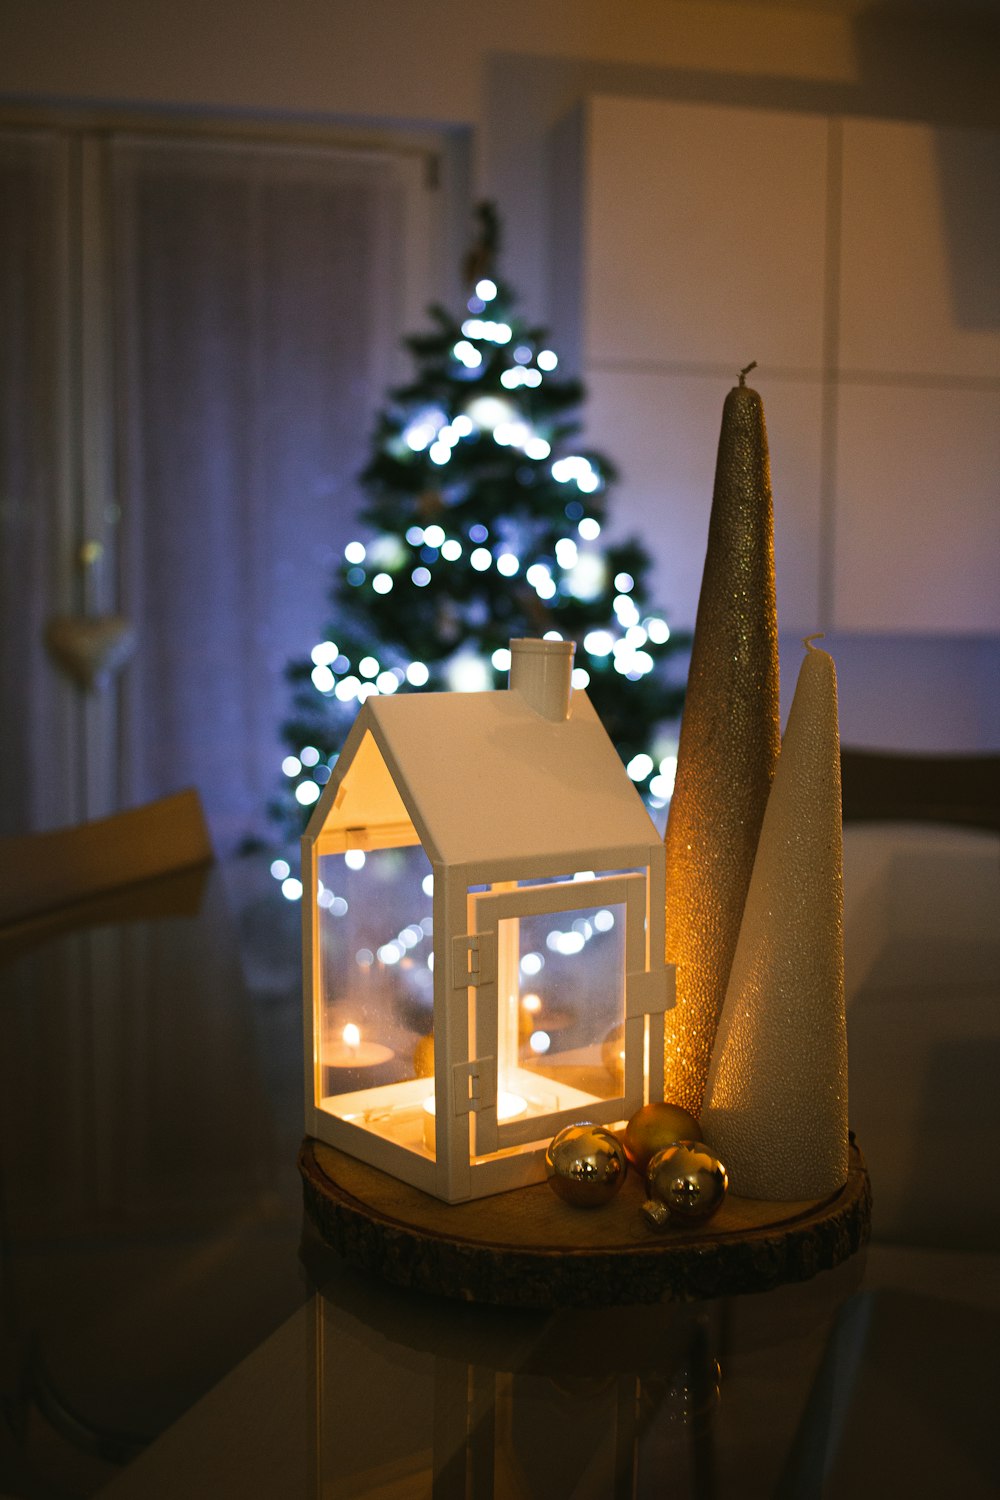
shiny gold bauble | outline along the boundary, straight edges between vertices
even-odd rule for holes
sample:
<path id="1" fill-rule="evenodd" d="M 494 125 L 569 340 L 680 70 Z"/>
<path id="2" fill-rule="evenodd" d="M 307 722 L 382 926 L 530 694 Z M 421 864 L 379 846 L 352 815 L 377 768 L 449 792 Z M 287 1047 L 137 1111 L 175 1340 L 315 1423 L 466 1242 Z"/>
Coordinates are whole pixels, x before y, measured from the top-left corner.
<path id="1" fill-rule="evenodd" d="M 418 1039 L 413 1052 L 413 1061 L 414 1075 L 419 1078 L 434 1076 L 434 1040 L 433 1035 L 427 1035 Z"/>
<path id="2" fill-rule="evenodd" d="M 680 1106 L 664 1102 L 653 1102 L 642 1107 L 631 1117 L 624 1133 L 623 1144 L 629 1162 L 641 1174 L 645 1174 L 652 1158 L 657 1152 L 680 1140 L 697 1140 L 702 1131 L 696 1118 Z"/>
<path id="3" fill-rule="evenodd" d="M 728 1176 L 725 1168 L 705 1143 L 694 1139 L 678 1142 L 656 1153 L 650 1161 L 647 1172 L 647 1184 L 652 1200 L 663 1204 L 667 1211 L 670 1225 L 696 1224 L 709 1218 L 723 1202 L 728 1186 Z M 647 1218 L 652 1222 L 653 1216 L 647 1213 Z"/>
<path id="4" fill-rule="evenodd" d="M 620 1189 L 627 1173 L 627 1160 L 622 1146 L 610 1130 L 588 1121 L 566 1127 L 557 1133 L 546 1150 L 545 1161 L 548 1182 L 553 1191 L 567 1203 L 578 1208 L 596 1208 L 608 1203 Z"/>

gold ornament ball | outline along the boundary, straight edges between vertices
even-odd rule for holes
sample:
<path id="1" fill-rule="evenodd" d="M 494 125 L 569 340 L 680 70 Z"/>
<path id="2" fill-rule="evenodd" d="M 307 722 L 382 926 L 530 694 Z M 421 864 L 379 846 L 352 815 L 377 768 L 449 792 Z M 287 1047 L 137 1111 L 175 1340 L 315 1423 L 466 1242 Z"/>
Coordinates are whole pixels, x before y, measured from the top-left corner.
<path id="1" fill-rule="evenodd" d="M 618 1192 L 627 1175 L 627 1160 L 621 1144 L 610 1130 L 587 1121 L 565 1127 L 557 1133 L 546 1150 L 545 1161 L 548 1182 L 553 1191 L 567 1203 L 578 1208 L 595 1208 L 607 1204 Z"/>
<path id="2" fill-rule="evenodd" d="M 728 1188 L 728 1176 L 725 1168 L 705 1143 L 697 1140 L 683 1140 L 658 1151 L 650 1161 L 647 1172 L 647 1185 L 652 1199 L 666 1206 L 671 1224 L 694 1224 L 706 1220 L 720 1207 Z"/>
<path id="3" fill-rule="evenodd" d="M 625 1151 L 631 1165 L 641 1174 L 645 1174 L 652 1158 L 658 1151 L 681 1140 L 695 1140 L 699 1138 L 701 1129 L 697 1119 L 680 1106 L 664 1102 L 654 1102 L 641 1107 L 629 1120 L 623 1138 Z"/>

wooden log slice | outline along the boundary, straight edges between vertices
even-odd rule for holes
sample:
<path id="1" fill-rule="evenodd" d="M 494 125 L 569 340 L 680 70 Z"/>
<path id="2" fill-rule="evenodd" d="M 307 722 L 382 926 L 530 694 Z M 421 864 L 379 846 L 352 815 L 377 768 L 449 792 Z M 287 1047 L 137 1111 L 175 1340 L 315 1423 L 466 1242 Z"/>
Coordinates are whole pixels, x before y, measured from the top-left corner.
<path id="1" fill-rule="evenodd" d="M 803 1281 L 846 1260 L 868 1240 L 872 1199 L 866 1166 L 852 1137 L 849 1178 L 841 1191 L 823 1202 L 775 1203 L 729 1196 L 707 1225 L 658 1233 L 648 1227 L 639 1209 L 645 1192 L 636 1174 L 631 1172 L 617 1197 L 603 1208 L 584 1211 L 568 1207 L 544 1183 L 451 1206 L 309 1137 L 298 1154 L 306 1210 L 323 1241 L 357 1268 L 375 1273 L 393 1284 L 469 1302 L 515 1307 L 589 1307 L 698 1299 L 769 1290 L 785 1283 Z"/>

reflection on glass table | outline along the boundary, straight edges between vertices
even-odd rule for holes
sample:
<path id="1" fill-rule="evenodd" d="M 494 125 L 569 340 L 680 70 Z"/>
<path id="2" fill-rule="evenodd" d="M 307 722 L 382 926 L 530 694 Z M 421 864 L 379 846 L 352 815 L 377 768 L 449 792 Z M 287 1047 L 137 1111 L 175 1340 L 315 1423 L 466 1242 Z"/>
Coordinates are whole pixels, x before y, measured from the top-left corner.
<path id="1" fill-rule="evenodd" d="M 201 891 L 164 886 L 159 905 L 4 954 L 0 1008 L 0 1111 L 3 1214 L 0 1393 L 0 1495 L 52 1500 L 106 1493 L 114 1500 L 218 1500 L 229 1495 L 262 1499 L 482 1500 L 793 1496 L 994 1496 L 999 1488 L 993 1437 L 1000 1296 L 996 1254 L 880 1247 L 804 1284 L 728 1301 L 582 1312 L 514 1313 L 407 1294 L 347 1268 L 304 1233 L 295 1161 L 303 1111 L 298 911 L 246 868 L 212 871 Z M 542 1063 L 570 1047 L 567 1024 Z"/>
<path id="2" fill-rule="evenodd" d="M 242 890 L 243 932 L 233 918 L 229 885 L 247 880 L 247 871 L 216 869 L 146 883 L 89 910 L 82 926 L 60 921 L 15 941 L 0 939 L 0 1192 L 2 1196 L 0 1422 L 0 1494 L 42 1496 L 91 1495 L 267 1336 L 308 1294 L 297 1256 L 301 1210 L 295 1153 L 301 1134 L 301 1003 L 296 908 L 275 900 L 265 871 L 259 892 Z"/>
<path id="3" fill-rule="evenodd" d="M 980 1500 L 995 1494 L 993 1351 L 1000 1324 L 997 1290 L 976 1307 L 974 1286 L 961 1287 L 946 1256 L 935 1267 L 875 1252 L 867 1274 L 861 1257 L 811 1281 L 767 1294 L 685 1305 L 532 1313 L 468 1306 L 396 1290 L 314 1253 L 307 1257 L 323 1289 L 107 1491 L 108 1500 L 165 1500 L 172 1496 L 412 1500 L 660 1500 L 665 1495 L 702 1500 L 831 1497 L 960 1495 Z M 934 1282 L 950 1275 L 941 1297 L 905 1288 Z"/>

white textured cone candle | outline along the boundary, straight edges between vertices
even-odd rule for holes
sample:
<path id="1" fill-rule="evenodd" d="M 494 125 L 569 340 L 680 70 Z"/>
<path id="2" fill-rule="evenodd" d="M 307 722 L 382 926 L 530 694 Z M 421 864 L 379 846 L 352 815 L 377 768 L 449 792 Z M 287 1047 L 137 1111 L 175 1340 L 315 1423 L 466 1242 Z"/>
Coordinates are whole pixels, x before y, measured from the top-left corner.
<path id="1" fill-rule="evenodd" d="M 732 1192 L 744 1196 L 785 1201 L 821 1198 L 842 1188 L 848 1173 L 847 1052 L 843 981 L 842 827 L 836 676 L 833 658 L 807 644 L 764 819 L 726 996 L 711 1061 L 701 1122 L 703 1136 L 727 1167 Z"/>

